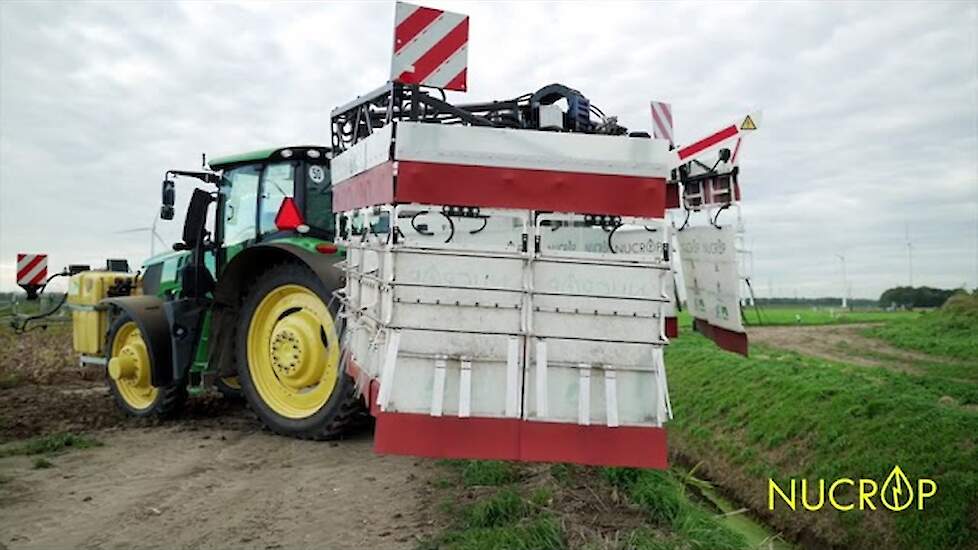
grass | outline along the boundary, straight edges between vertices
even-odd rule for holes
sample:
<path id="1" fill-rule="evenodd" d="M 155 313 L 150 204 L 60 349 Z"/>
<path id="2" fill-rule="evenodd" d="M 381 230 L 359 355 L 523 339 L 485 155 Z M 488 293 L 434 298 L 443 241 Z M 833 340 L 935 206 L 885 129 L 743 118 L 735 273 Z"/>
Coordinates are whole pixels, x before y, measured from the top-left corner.
<path id="1" fill-rule="evenodd" d="M 38 457 L 33 460 L 32 465 L 33 469 L 46 469 L 50 468 L 54 466 L 54 464 L 48 460 L 42 457 Z"/>
<path id="2" fill-rule="evenodd" d="M 942 309 L 928 312 L 913 320 L 903 320 L 868 329 L 867 334 L 881 338 L 897 347 L 914 350 L 957 359 L 975 361 L 978 357 L 978 295 L 959 294 L 951 297 Z"/>
<path id="3" fill-rule="evenodd" d="M 716 516 L 690 500 L 681 481 L 672 472 L 615 468 L 604 469 L 605 475 L 610 482 L 624 491 L 632 501 L 643 509 L 656 524 L 666 526 L 674 533 L 673 537 L 650 536 L 647 530 L 637 530 L 631 534 L 631 544 L 638 548 L 684 548 L 710 550 L 740 550 L 748 547 L 746 538 L 722 525 Z"/>
<path id="4" fill-rule="evenodd" d="M 784 326 L 801 324 L 806 325 L 823 325 L 879 322 L 916 319 L 921 313 L 914 311 L 888 311 L 877 309 L 865 308 L 845 310 L 840 307 L 833 308 L 819 307 L 779 307 L 768 306 L 756 308 L 744 307 L 745 324 L 749 326 Z M 690 326 L 691 320 L 685 309 L 680 315 L 681 324 Z"/>
<path id="5" fill-rule="evenodd" d="M 100 441 L 86 436 L 69 433 L 59 433 L 35 438 L 0 449 L 0 458 L 5 457 L 22 455 L 55 454 L 71 449 L 83 449 L 102 446 Z"/>
<path id="6" fill-rule="evenodd" d="M 445 531 L 419 545 L 422 550 L 553 550 L 571 547 L 623 550 L 658 550 L 673 549 L 734 550 L 747 548 L 746 540 L 723 525 L 716 515 L 697 505 L 686 496 L 682 482 L 674 473 L 625 469 L 603 469 L 557 464 L 544 468 L 517 464 L 495 461 L 443 461 L 458 486 L 468 487 L 462 491 L 478 491 L 481 496 L 468 504 L 459 504 L 458 495 L 445 499 L 442 504 L 444 514 L 452 519 Z M 591 534 L 592 540 L 581 541 L 580 523 L 593 522 L 616 490 L 625 496 L 634 506 L 619 505 L 604 513 L 634 518 L 631 528 L 626 521 L 619 525 L 621 533 Z M 587 501 L 593 508 L 580 511 L 581 503 Z M 588 487 L 587 492 L 570 493 Z"/>
<path id="7" fill-rule="evenodd" d="M 778 528 L 797 533 L 806 528 L 830 544 L 853 548 L 877 548 L 883 540 L 891 547 L 966 548 L 978 539 L 978 526 L 972 519 L 978 507 L 978 411 L 978 388 L 975 384 L 908 375 L 877 368 L 842 365 L 760 346 L 754 347 L 751 359 L 723 352 L 699 335 L 685 334 L 667 349 L 671 394 L 676 418 L 670 425 L 671 444 L 684 455 L 704 462 L 708 475 L 757 511 L 767 510 L 767 478 L 786 484 L 789 478 L 870 478 L 881 482 L 896 464 L 912 478 L 925 477 L 936 479 L 939 489 L 924 511 L 823 513 L 776 511 L 769 518 Z M 647 496 L 649 503 L 669 509 L 674 504 Z"/>

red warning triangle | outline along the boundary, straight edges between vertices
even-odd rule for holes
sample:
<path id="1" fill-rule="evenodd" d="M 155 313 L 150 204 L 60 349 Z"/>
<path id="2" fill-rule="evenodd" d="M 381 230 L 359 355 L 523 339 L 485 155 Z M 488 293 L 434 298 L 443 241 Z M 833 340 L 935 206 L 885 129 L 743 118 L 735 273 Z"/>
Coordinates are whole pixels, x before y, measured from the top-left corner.
<path id="1" fill-rule="evenodd" d="M 285 197 L 281 204 L 275 219 L 275 225 L 280 230 L 294 230 L 304 223 L 300 212 L 293 198 L 289 197 Z"/>

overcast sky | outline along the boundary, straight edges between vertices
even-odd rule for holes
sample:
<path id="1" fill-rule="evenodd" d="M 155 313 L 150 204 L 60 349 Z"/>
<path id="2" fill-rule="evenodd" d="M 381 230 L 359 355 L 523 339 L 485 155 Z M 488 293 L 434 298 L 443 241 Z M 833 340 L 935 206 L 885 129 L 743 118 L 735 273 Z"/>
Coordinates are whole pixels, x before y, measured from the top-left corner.
<path id="1" fill-rule="evenodd" d="M 747 148 L 741 166 L 747 241 L 755 251 L 754 277 L 759 295 L 841 295 L 840 253 L 846 255 L 853 296 L 876 298 L 883 289 L 908 282 L 907 228 L 913 245 L 913 284 L 947 287 L 978 285 L 978 6 L 975 2 L 877 3 L 468 3 L 431 0 L 427 5 L 471 14 L 467 100 L 508 98 L 556 81 L 577 88 L 631 129 L 650 129 L 649 99 L 672 101 L 678 143 L 689 142 L 755 108 L 764 108 L 764 123 Z M 52 271 L 70 263 L 101 264 L 105 257 L 126 257 L 135 265 L 148 255 L 149 233 L 124 231 L 149 227 L 159 206 L 159 183 L 166 168 L 198 168 L 201 156 L 298 143 L 329 143 L 329 110 L 382 84 L 388 78 L 394 5 L 387 1 L 368 3 L 227 4 L 3 2 L 0 6 L 0 289 L 13 289 L 16 252 L 49 252 Z M 163 231 L 175 241 L 178 222 Z"/>

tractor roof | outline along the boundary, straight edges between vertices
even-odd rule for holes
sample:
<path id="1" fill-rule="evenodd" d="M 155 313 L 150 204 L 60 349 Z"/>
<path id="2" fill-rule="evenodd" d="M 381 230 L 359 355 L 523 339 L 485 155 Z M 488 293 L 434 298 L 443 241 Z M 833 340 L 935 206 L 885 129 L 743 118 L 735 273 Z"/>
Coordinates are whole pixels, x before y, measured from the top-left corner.
<path id="1" fill-rule="evenodd" d="M 299 145 L 293 146 L 264 149 L 220 157 L 210 160 L 208 164 L 211 170 L 223 170 L 237 165 L 269 160 L 283 160 L 292 158 L 305 157 L 313 159 L 330 158 L 330 148 L 316 145 Z"/>

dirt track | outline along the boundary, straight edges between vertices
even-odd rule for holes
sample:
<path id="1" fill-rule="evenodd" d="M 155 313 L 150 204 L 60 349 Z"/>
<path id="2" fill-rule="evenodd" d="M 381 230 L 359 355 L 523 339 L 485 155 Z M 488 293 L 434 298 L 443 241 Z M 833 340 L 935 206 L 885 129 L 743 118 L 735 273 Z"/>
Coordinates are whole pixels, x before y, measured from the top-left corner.
<path id="1" fill-rule="evenodd" d="M 0 471 L 10 480 L 0 486 L 0 548 L 228 548 L 413 548 L 421 536 L 432 531 L 427 481 L 434 475 L 436 466 L 430 461 L 401 457 L 382 457 L 372 454 L 369 434 L 333 444 L 291 440 L 255 430 L 165 426 L 95 432 L 105 447 L 75 451 L 49 459 L 56 465 L 48 469 L 32 469 L 30 457 L 0 458 Z"/>
<path id="2" fill-rule="evenodd" d="M 920 374 L 917 363 L 936 362 L 945 361 L 941 358 L 896 348 L 881 340 L 862 336 L 862 331 L 873 324 L 861 323 L 840 325 L 805 325 L 750 327 L 748 331 L 751 342 L 785 349 L 827 360 L 864 366 L 879 366 L 902 372 Z"/>

